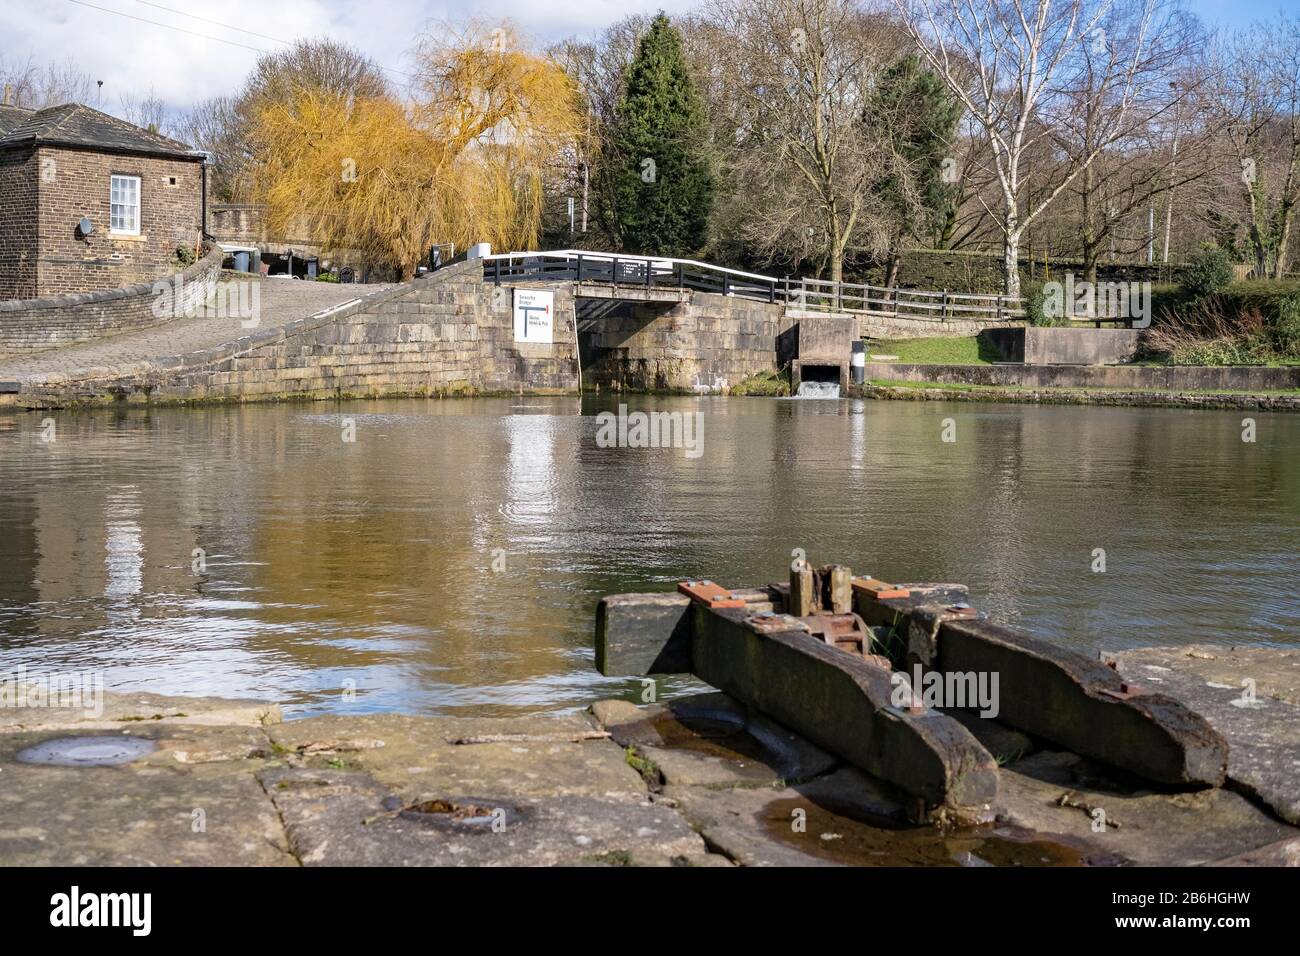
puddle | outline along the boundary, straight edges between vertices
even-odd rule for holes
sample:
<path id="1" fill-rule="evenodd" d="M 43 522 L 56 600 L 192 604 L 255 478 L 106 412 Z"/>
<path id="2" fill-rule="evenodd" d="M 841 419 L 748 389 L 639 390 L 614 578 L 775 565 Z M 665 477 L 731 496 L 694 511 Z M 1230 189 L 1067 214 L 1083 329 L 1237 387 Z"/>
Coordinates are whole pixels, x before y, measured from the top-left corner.
<path id="1" fill-rule="evenodd" d="M 15 757 L 21 763 L 67 766 L 109 766 L 130 763 L 154 751 L 157 745 L 154 741 L 128 736 L 97 736 L 93 737 L 75 737 L 50 740 L 22 750 Z"/>
<path id="2" fill-rule="evenodd" d="M 444 798 L 433 798 L 405 806 L 400 810 L 399 817 L 441 829 L 459 832 L 499 832 L 517 825 L 522 821 L 522 813 L 519 808 L 497 801 L 479 798 L 463 798 L 456 800 Z"/>
<path id="3" fill-rule="evenodd" d="M 746 731 L 740 722 L 692 714 L 668 714 L 648 722 L 658 738 L 662 747 L 690 751 L 729 760 L 741 758 L 757 761 L 775 758 L 775 754 Z"/>
<path id="4" fill-rule="evenodd" d="M 779 842 L 822 859 L 855 866 L 1082 866 L 1119 865 L 1120 859 L 1046 840 L 1031 832 L 1009 826 L 990 826 L 947 831 L 931 826 L 905 827 L 883 820 L 870 822 L 837 813 L 806 798 L 789 798 L 770 802 L 755 816 L 765 833 Z M 796 808 L 805 811 L 806 832 L 795 832 L 792 827 Z"/>

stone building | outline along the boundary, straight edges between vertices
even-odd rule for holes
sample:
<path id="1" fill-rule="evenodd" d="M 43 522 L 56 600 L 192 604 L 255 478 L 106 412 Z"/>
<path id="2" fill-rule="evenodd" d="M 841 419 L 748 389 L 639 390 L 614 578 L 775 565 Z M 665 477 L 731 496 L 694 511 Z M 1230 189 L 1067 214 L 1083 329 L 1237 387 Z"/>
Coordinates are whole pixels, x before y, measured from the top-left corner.
<path id="1" fill-rule="evenodd" d="M 0 301 L 117 289 L 177 271 L 177 247 L 195 248 L 203 228 L 205 177 L 202 155 L 184 144 L 80 104 L 68 104 L 36 110 L 0 104 Z"/>

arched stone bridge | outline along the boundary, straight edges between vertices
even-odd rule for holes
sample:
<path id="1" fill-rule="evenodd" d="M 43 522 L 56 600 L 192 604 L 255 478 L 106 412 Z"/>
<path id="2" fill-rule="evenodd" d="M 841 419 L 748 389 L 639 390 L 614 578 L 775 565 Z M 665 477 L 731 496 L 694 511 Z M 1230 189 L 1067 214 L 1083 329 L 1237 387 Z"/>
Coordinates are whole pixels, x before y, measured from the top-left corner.
<path id="1" fill-rule="evenodd" d="M 776 370 L 795 356 L 795 326 L 811 317 L 842 314 L 844 341 L 866 330 L 890 335 L 889 322 L 950 324 L 952 333 L 1007 322 L 1013 316 L 955 312 L 960 305 L 939 297 L 940 312 L 925 320 L 906 315 L 899 303 L 913 301 L 873 287 L 778 279 L 692 261 L 563 250 L 539 253 L 511 253 L 460 262 L 401 285 L 383 288 L 269 329 L 232 317 L 229 337 L 183 354 L 159 355 L 121 365 L 29 375 L 7 387 L 2 403 L 49 408 L 80 403 L 234 401 L 375 396 L 569 392 L 588 387 L 724 392 L 749 375 Z M 540 319 L 521 331 L 516 320 L 519 309 Z M 828 361 L 847 362 L 847 354 Z"/>

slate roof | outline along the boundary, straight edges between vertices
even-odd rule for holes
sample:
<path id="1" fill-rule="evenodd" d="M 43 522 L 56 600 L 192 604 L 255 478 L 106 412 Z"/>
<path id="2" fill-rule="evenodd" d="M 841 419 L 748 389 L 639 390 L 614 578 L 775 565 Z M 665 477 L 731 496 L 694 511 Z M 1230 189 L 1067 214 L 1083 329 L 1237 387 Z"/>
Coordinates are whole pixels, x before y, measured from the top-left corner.
<path id="1" fill-rule="evenodd" d="M 0 138 L 15 127 L 23 123 L 33 115 L 34 111 L 20 107 L 0 103 Z"/>
<path id="2" fill-rule="evenodd" d="M 0 106 L 0 150 L 23 144 L 68 146 L 110 152 L 156 155 L 198 160 L 187 145 L 83 105 L 70 103 L 34 111 L 12 106 Z"/>

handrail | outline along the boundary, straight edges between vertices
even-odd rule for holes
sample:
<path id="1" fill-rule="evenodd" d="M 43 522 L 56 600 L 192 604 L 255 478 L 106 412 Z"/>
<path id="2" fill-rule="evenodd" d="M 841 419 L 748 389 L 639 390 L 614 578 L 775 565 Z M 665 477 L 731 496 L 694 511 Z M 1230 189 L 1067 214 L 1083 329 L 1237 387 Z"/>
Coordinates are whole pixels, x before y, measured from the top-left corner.
<path id="1" fill-rule="evenodd" d="M 887 287 L 813 279 L 781 279 L 689 259 L 569 249 L 498 253 L 484 256 L 484 274 L 499 284 L 502 279 L 529 278 L 598 282 L 649 289 L 665 287 L 777 302 L 805 310 L 857 313 L 943 323 L 948 320 L 1006 321 L 1023 318 L 1023 298 L 990 293 L 957 293 Z"/>

